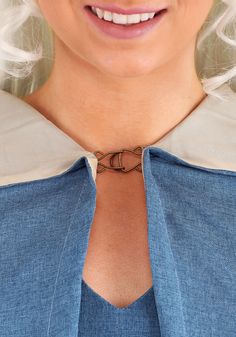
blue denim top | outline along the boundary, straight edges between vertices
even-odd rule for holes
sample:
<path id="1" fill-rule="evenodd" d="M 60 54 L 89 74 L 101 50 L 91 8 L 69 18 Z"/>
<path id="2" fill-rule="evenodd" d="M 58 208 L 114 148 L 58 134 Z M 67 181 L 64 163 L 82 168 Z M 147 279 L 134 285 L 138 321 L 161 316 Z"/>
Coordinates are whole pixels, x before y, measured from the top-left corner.
<path id="1" fill-rule="evenodd" d="M 127 306 L 120 308 L 111 304 L 97 293 L 82 279 L 81 301 L 80 312 L 78 337 L 157 337 L 161 336 L 157 312 L 155 302 L 153 287 L 150 288 L 136 300 Z"/>

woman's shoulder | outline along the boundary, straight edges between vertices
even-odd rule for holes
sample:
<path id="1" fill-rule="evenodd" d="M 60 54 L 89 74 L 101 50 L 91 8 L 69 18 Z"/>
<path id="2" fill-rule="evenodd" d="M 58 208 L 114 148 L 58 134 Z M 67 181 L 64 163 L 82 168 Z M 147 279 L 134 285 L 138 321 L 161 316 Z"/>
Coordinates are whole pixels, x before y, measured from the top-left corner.
<path id="1" fill-rule="evenodd" d="M 236 93 L 228 84 L 222 84 L 217 90 L 217 96 L 209 95 L 204 98 L 193 110 L 190 114 L 186 117 L 174 128 L 156 143 L 155 146 L 160 147 L 188 163 L 202 167 L 211 168 L 217 170 L 224 170 L 236 172 Z"/>
<path id="2" fill-rule="evenodd" d="M 31 119 L 30 112 L 34 107 L 31 107 L 18 97 L 6 91 L 1 89 L 0 92 L 0 136 L 2 140 L 3 140 L 9 136 L 16 136 L 21 129 L 22 132 L 23 125 Z"/>
<path id="3" fill-rule="evenodd" d="M 216 96 L 210 95 L 206 101 L 206 107 L 213 112 L 222 114 L 222 117 L 227 116 L 231 118 L 229 119 L 236 120 L 236 91 L 231 88 L 226 82 L 225 84 L 220 85 L 220 87 L 216 89 L 216 93 L 220 96 Z"/>
<path id="4" fill-rule="evenodd" d="M 6 185 L 42 179 L 52 177 L 64 172 L 70 167 L 82 156 L 83 152 L 80 148 L 79 145 L 47 119 L 38 111 L 15 95 L 0 89 L 0 183 L 0 187 Z"/>

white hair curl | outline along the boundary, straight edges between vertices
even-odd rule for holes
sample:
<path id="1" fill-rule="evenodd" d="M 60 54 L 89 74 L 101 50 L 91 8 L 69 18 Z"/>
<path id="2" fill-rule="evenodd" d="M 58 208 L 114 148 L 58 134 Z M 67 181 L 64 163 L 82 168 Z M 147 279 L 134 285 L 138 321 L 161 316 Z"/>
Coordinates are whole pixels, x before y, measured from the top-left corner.
<path id="1" fill-rule="evenodd" d="M 29 80 L 29 75 L 32 75 L 35 65 L 41 60 L 47 58 L 44 54 L 43 41 L 46 37 L 38 37 L 36 31 L 37 21 L 41 28 L 47 24 L 37 4 L 37 0 L 0 0 L 0 86 L 4 89 L 7 80 L 14 81 L 25 79 Z M 227 82 L 231 82 L 236 76 L 236 0 L 216 0 L 211 12 L 198 34 L 196 46 L 196 50 L 201 56 L 201 64 L 207 64 L 207 59 L 211 66 L 205 67 L 205 73 L 201 69 L 200 79 L 203 86 L 203 90 L 209 95 L 219 96 L 216 89 L 223 84 Z M 227 50 L 227 66 L 219 66 L 220 54 Z M 28 91 L 32 92 L 34 88 L 39 85 L 39 78 L 35 77 L 28 86 Z M 208 70 L 214 70 L 218 67 L 218 73 L 208 77 L 206 75 Z M 19 86 L 14 90 L 11 85 L 9 90 L 19 96 L 20 91 Z M 218 43 L 214 42 L 223 43 L 217 53 L 214 49 Z M 47 67 L 43 67 L 43 71 L 45 76 L 48 71 Z M 209 55 L 214 55 L 213 59 L 209 61 Z M 49 33 L 51 27 L 47 26 Z M 28 28 L 26 33 L 26 22 Z M 215 41 L 212 39 L 215 34 Z M 211 40 L 207 39 L 211 36 Z M 42 74 L 40 79 L 42 80 Z"/>

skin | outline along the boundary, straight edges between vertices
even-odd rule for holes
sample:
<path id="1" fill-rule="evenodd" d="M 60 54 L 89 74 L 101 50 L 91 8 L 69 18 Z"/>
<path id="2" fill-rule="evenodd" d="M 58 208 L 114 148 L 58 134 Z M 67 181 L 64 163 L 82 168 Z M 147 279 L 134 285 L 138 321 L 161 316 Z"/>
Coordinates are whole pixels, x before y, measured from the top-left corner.
<path id="1" fill-rule="evenodd" d="M 154 143 L 184 119 L 200 102 L 206 95 L 196 74 L 194 56 L 197 34 L 213 6 L 213 0 L 169 0 L 146 2 L 115 3 L 124 8 L 144 5 L 152 7 L 167 6 L 168 12 L 156 28 L 144 36 L 126 40 L 119 40 L 98 32 L 85 18 L 82 9 L 87 1 L 73 0 L 39 0 L 38 3 L 45 18 L 55 33 L 55 61 L 49 79 L 31 95 L 21 98 L 37 109 L 56 125 L 87 150 L 114 151 L 124 147 L 130 148 L 139 145 Z M 97 175 L 96 181 L 97 189 L 97 203 L 83 273 L 84 280 L 105 299 L 117 307 L 123 307 L 131 303 L 152 286 L 152 278 L 148 248 L 146 203 L 143 176 L 137 170 L 123 175 L 111 171 L 107 174 Z"/>
<path id="2" fill-rule="evenodd" d="M 132 147 L 142 144 L 150 144 L 155 142 L 190 113 L 205 95 L 196 73 L 194 61 L 194 52 L 197 33 L 205 20 L 213 4 L 213 0 L 167 0 L 147 2 L 115 3 L 125 8 L 144 5 L 159 8 L 164 5 L 168 7 L 168 13 L 159 26 L 145 36 L 127 40 L 118 40 L 97 32 L 94 28 L 86 19 L 82 9 L 87 0 L 37 0 L 45 18 L 55 33 L 55 60 L 53 69 L 47 82 L 31 95 L 23 99 L 37 108 L 45 115 L 89 151 L 94 151 L 98 149 L 102 151 L 118 150 L 122 147 Z"/>

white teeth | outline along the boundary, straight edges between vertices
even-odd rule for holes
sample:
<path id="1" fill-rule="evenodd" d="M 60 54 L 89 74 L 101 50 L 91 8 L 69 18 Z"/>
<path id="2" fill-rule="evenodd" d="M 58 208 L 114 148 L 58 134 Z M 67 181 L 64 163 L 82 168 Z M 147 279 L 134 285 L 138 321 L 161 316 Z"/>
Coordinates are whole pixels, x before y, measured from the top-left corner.
<path id="1" fill-rule="evenodd" d="M 146 21 L 153 18 L 155 14 L 155 12 L 149 13 L 136 14 L 126 15 L 120 14 L 102 10 L 98 8 L 91 6 L 92 10 L 100 19 L 104 19 L 106 21 L 112 21 L 113 23 L 120 24 L 131 24 L 138 23 L 142 21 Z"/>
<path id="2" fill-rule="evenodd" d="M 104 16 L 103 14 L 104 20 L 108 21 L 112 21 L 112 13 L 107 11 L 104 11 Z M 95 12 L 96 14 L 96 9 Z"/>
<path id="3" fill-rule="evenodd" d="M 91 8 L 94 13 L 96 14 L 96 11 L 94 7 L 92 6 Z"/>
<path id="4" fill-rule="evenodd" d="M 104 11 L 98 8 L 96 8 L 96 11 L 95 9 L 97 15 L 100 19 L 104 17 L 103 16 Z"/>
<path id="5" fill-rule="evenodd" d="M 141 15 L 139 14 L 133 14 L 125 16 L 127 17 L 127 23 L 131 24 L 134 23 L 139 23 L 141 20 Z"/>
<path id="6" fill-rule="evenodd" d="M 120 24 L 127 24 L 127 15 L 117 14 L 118 13 L 113 13 L 112 15 L 112 19 L 113 23 Z"/>
<path id="7" fill-rule="evenodd" d="M 148 13 L 144 13 L 142 14 L 141 15 L 141 21 L 145 21 L 149 19 L 149 14 Z"/>
<path id="8" fill-rule="evenodd" d="M 149 18 L 153 18 L 155 14 L 155 12 L 153 13 L 149 13 Z"/>

